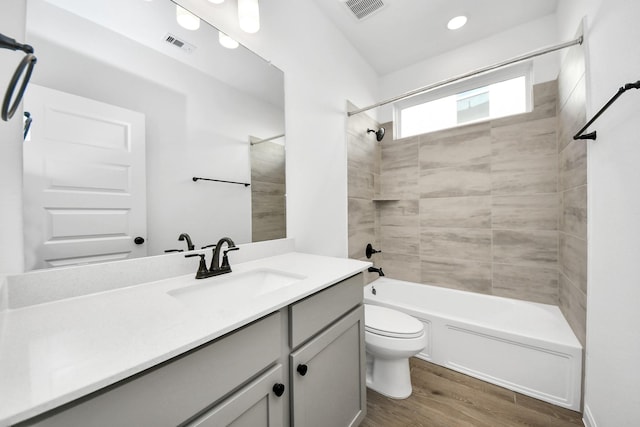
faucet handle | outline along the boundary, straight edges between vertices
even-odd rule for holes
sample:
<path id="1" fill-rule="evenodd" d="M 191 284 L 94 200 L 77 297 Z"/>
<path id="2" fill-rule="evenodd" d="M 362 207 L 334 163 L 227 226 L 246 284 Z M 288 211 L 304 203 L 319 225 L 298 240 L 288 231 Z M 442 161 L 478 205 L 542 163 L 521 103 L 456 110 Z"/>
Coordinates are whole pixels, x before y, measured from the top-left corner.
<path id="1" fill-rule="evenodd" d="M 223 251 L 223 256 L 222 265 L 220 266 L 221 270 L 223 268 L 230 268 L 229 262 L 227 254 L 228 252 L 233 251 L 239 250 L 241 248 L 233 246 L 235 247 L 230 247 Z"/>
<path id="2" fill-rule="evenodd" d="M 211 244 L 209 245 L 208 245 L 201 247 L 201 249 L 214 248 L 218 245 L 216 244 Z"/>
<path id="3" fill-rule="evenodd" d="M 184 258 L 199 256 L 200 258 L 199 265 L 195 278 L 199 279 L 207 277 L 207 273 L 209 273 L 209 271 L 206 266 L 205 255 L 206 254 L 189 254 L 184 256 L 186 257 Z"/>

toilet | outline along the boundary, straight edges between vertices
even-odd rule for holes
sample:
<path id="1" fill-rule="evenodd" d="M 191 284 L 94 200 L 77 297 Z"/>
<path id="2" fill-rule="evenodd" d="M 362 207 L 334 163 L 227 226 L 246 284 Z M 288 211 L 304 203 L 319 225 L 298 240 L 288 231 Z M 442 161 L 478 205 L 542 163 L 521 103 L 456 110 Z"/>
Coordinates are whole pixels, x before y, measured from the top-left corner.
<path id="1" fill-rule="evenodd" d="M 418 320 L 407 314 L 381 306 L 365 304 L 365 344 L 367 364 L 366 385 L 373 390 L 388 397 L 396 399 L 404 399 L 410 396 L 412 392 L 409 364 L 409 358 L 415 355 L 425 348 L 427 339 L 423 324 Z"/>

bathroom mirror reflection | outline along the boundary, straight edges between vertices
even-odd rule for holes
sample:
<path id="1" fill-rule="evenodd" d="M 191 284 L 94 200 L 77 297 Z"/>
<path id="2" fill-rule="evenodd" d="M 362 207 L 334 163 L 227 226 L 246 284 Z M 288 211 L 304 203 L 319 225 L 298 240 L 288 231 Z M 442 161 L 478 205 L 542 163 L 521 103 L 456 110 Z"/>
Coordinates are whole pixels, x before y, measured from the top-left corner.
<path id="1" fill-rule="evenodd" d="M 184 241 L 178 241 L 179 234 L 188 232 L 196 248 L 214 243 L 225 234 L 239 243 L 285 237 L 284 116 L 284 73 L 242 46 L 232 49 L 222 47 L 218 30 L 192 15 L 199 28 L 191 31 L 179 25 L 176 18 L 182 11 L 170 0 L 141 1 L 123 0 L 27 0 L 27 42 L 38 51 L 38 65 L 23 104 L 33 120 L 24 144 L 24 197 L 25 262 L 27 270 L 123 259 L 188 249 Z M 198 177 L 246 183 L 251 186 L 194 179 Z"/>

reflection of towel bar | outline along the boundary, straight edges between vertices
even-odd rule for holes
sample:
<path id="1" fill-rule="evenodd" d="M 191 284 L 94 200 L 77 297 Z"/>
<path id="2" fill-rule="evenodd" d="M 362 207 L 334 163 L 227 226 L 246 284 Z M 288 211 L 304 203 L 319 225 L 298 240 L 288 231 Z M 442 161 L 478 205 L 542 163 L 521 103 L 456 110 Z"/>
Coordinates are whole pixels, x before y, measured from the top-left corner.
<path id="1" fill-rule="evenodd" d="M 218 182 L 236 184 L 240 184 L 245 186 L 246 187 L 250 186 L 250 183 L 237 182 L 233 181 L 229 181 L 223 180 L 213 179 L 198 177 L 194 177 L 191 179 L 195 182 L 197 182 L 199 180 L 213 181 Z"/>

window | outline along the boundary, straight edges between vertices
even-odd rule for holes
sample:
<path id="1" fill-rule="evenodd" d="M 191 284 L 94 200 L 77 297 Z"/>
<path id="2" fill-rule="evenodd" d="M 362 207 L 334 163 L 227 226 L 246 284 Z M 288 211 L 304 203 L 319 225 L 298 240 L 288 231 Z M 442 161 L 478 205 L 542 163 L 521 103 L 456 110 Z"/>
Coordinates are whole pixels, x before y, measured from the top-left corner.
<path id="1" fill-rule="evenodd" d="M 467 124 L 531 111 L 531 62 L 523 65 L 515 66 L 449 85 L 394 103 L 394 119 L 397 139 Z"/>

